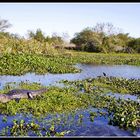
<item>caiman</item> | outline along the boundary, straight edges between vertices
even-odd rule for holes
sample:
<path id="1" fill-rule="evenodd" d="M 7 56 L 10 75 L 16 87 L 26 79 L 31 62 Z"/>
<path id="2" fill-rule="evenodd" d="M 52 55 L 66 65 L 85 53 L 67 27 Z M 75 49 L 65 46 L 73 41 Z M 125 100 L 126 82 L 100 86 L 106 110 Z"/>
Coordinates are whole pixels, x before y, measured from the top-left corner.
<path id="1" fill-rule="evenodd" d="M 0 102 L 5 103 L 13 99 L 17 99 L 26 98 L 31 99 L 36 96 L 40 95 L 48 90 L 45 88 L 44 89 L 36 90 L 32 90 L 20 89 L 16 89 L 12 90 L 5 94 L 0 94 Z"/>

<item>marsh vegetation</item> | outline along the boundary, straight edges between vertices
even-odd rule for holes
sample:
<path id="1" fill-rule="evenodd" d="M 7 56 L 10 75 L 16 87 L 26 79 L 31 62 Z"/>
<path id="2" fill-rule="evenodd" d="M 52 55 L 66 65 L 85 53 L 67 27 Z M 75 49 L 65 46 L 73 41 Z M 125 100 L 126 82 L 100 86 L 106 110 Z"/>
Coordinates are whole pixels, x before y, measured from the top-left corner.
<path id="1" fill-rule="evenodd" d="M 92 71 L 90 71 L 88 77 L 86 76 L 82 79 L 74 74 L 82 73 L 82 69 L 74 66 L 78 64 L 85 64 L 89 69 L 91 65 L 98 66 L 108 66 L 112 67 L 116 65 L 126 66 L 130 65 L 137 66 L 138 75 L 140 73 L 139 68 L 140 64 L 139 45 L 139 39 L 128 37 L 128 34 L 107 34 L 103 31 L 98 34 L 97 29 L 104 24 L 100 24 L 93 29 L 87 29 L 77 34 L 71 41 L 72 42 L 81 47 L 80 49 L 70 50 L 65 49 L 65 43 L 61 37 L 56 35 L 51 36 L 45 36 L 39 28 L 36 32 L 30 31 L 28 40 L 13 34 L 2 32 L 6 28 L 0 27 L 0 66 L 1 84 L 4 85 L 0 90 L 0 94 L 6 94 L 9 90 L 16 89 L 26 89 L 37 90 L 41 88 L 48 88 L 48 91 L 43 94 L 32 99 L 28 99 L 12 100 L 6 103 L 0 103 L 0 136 L 43 136 L 47 137 L 66 136 L 87 136 L 85 135 L 100 136 L 104 135 L 111 136 L 121 135 L 126 136 L 140 136 L 140 79 L 136 75 L 136 78 L 116 76 L 107 74 L 103 72 L 93 77 Z M 39 82 L 34 82 L 34 75 L 32 78 L 32 82 L 25 81 L 5 83 L 1 76 L 15 76 L 19 77 L 27 73 L 41 75 L 51 74 L 55 77 L 58 73 L 61 78 L 65 75 L 64 79 L 58 82 L 64 86 L 48 85 L 44 85 Z M 120 98 L 127 94 L 137 97 L 135 100 L 129 99 Z M 115 51 L 114 47 L 122 44 L 122 51 Z M 78 79 L 70 79 L 66 74 L 70 74 L 76 77 Z M 111 96 L 115 93 L 122 95 L 118 98 Z M 9 27 L 6 21 L 7 27 Z M 58 48 L 54 46 L 59 46 Z"/>

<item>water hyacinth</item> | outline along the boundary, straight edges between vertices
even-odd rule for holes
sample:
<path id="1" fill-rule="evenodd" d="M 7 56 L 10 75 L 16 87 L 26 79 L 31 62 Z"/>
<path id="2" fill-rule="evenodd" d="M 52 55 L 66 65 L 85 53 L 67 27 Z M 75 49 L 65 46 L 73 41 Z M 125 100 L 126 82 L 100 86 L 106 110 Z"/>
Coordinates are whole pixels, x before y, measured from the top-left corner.
<path id="1" fill-rule="evenodd" d="M 67 85 L 71 85 L 77 87 L 80 91 L 84 89 L 85 92 L 99 92 L 106 93 L 110 91 L 110 92 L 126 94 L 124 93 L 134 94 L 138 94 L 139 96 L 140 92 L 140 80 L 138 79 L 128 79 L 124 78 L 112 77 L 113 76 L 109 77 L 100 76 L 96 78 L 91 78 L 83 80 L 76 81 L 72 81 L 64 80 L 60 81 L 60 83 L 62 82 Z"/>
<path id="2" fill-rule="evenodd" d="M 57 132 L 55 129 L 54 125 L 51 125 L 50 128 L 47 129 L 38 124 L 33 121 L 31 122 L 27 122 L 24 120 L 18 120 L 14 119 L 13 122 L 14 123 L 10 126 L 3 128 L 0 133 L 1 133 L 1 136 L 30 136 L 28 135 L 33 136 L 49 137 L 62 137 L 66 134 L 70 133 L 71 131 L 68 130 L 68 131 L 65 130 L 61 132 Z"/>
<path id="3" fill-rule="evenodd" d="M 114 97 L 108 96 L 102 92 L 99 87 L 92 90 L 92 86 L 90 85 L 91 90 L 87 90 L 87 84 L 85 87 L 85 82 L 89 84 L 89 83 L 92 84 L 92 82 L 99 79 L 97 78 L 92 81 L 91 79 L 87 79 L 82 81 L 74 81 L 75 83 L 75 87 L 67 87 L 62 88 L 56 87 L 48 87 L 48 92 L 39 97 L 37 97 L 31 100 L 25 99 L 21 99 L 18 103 L 14 100 L 9 102 L 5 104 L 0 103 L 0 110 L 1 114 L 14 115 L 18 113 L 28 114 L 32 113 L 31 114 L 37 117 L 44 115 L 56 113 L 68 113 L 71 111 L 81 109 L 85 109 L 89 107 L 90 106 L 94 108 L 103 109 L 104 109 L 109 113 L 107 114 L 99 111 L 99 115 L 104 116 L 108 115 L 110 121 L 108 122 L 112 125 L 116 125 L 126 129 L 130 129 L 134 130 L 137 129 L 140 116 L 140 112 L 139 111 L 140 105 L 138 102 L 129 100 L 117 99 Z M 22 82 L 18 85 L 16 85 L 16 87 L 20 88 L 33 87 L 30 89 L 38 89 L 43 86 L 39 84 L 35 83 L 33 85 Z M 93 121 L 97 114 L 92 112 L 90 114 L 90 120 Z M 81 87 L 81 85 L 82 85 L 84 89 L 84 94 L 83 92 L 79 92 L 79 82 Z M 81 122 L 83 118 L 82 114 L 79 117 L 79 121 Z M 70 84 L 72 82 L 66 81 Z M 66 123 L 65 120 L 64 123 Z M 95 82 L 94 85 L 96 84 Z"/>
<path id="4" fill-rule="evenodd" d="M 75 64 L 78 63 L 83 63 L 102 64 L 121 64 L 136 65 L 140 65 L 140 59 L 139 55 L 135 54 L 128 55 L 126 54 L 115 54 L 110 56 L 109 54 L 102 54 L 90 53 L 92 54 L 86 53 L 82 53 L 72 52 L 73 55 L 65 55 L 68 53 L 64 51 L 64 54 L 62 50 L 61 52 L 63 53 L 58 53 L 55 55 L 53 55 L 49 53 L 48 54 L 44 53 L 32 53 L 28 52 L 24 53 L 7 53 L 1 54 L 0 59 L 0 74 L 3 75 L 7 75 L 5 74 L 12 75 L 22 75 L 28 72 L 35 72 L 39 74 L 44 74 L 48 72 L 53 73 L 75 73 L 80 72 L 80 70 L 72 66 Z M 128 60 L 130 59 L 131 61 L 129 62 Z"/>
<path id="5" fill-rule="evenodd" d="M 0 57 L 0 74 L 3 75 L 9 74 L 10 75 L 20 75 L 24 74 L 28 72 L 33 72 L 41 74 L 44 74 L 48 72 L 53 73 L 61 73 L 78 72 L 77 69 L 72 66 L 69 65 L 69 59 L 64 57 L 58 57 L 60 56 L 54 57 L 44 56 L 40 55 L 36 55 L 32 54 L 33 55 L 25 54 L 5 54 Z"/>
<path id="6" fill-rule="evenodd" d="M 107 116 L 109 120 L 109 124 L 125 129 L 135 130 L 139 127 L 140 117 L 140 111 L 139 113 L 140 104 L 135 101 L 126 101 L 122 99 L 117 99 L 114 97 L 108 96 L 104 93 L 113 92 L 124 94 L 126 93 L 139 95 L 140 91 L 140 80 L 111 77 L 103 76 L 104 77 L 91 78 L 71 82 L 67 80 L 61 82 L 70 86 L 62 88 L 58 87 L 47 87 L 48 91 L 41 96 L 37 96 L 31 100 L 27 99 L 22 99 L 17 102 L 16 100 L 12 100 L 4 104 L 0 102 L 0 113 L 6 116 L 10 116 L 20 114 L 31 114 L 36 117 L 46 116 L 46 115 L 58 113 L 59 114 L 64 113 L 68 113 L 72 111 L 76 111 L 82 109 L 86 109 L 90 107 L 99 109 L 103 109 L 109 113 L 99 112 L 98 113 L 92 112 L 89 113 L 89 118 L 92 123 L 97 116 Z M 81 71 L 73 66 L 73 65 L 77 63 L 106 64 L 121 64 L 136 65 L 140 65 L 140 58 L 138 54 L 108 54 L 86 53 L 81 52 L 69 51 L 51 48 L 48 43 L 41 43 L 34 40 L 11 40 L 3 39 L 0 50 L 1 51 L 0 60 L 0 75 L 22 75 L 29 72 L 33 72 L 38 74 L 55 73 L 76 73 Z M 2 132 L 1 135 L 11 135 L 15 136 L 24 135 L 29 135 L 29 132 L 33 131 L 33 135 L 50 137 L 51 136 L 63 136 L 70 131 L 65 131 L 59 132 L 55 131 L 55 123 L 48 129 L 44 128 L 34 122 L 27 123 L 25 120 L 21 120 L 19 121 L 14 121 L 10 128 L 6 127 Z M 16 88 L 23 89 L 23 88 L 36 90 L 45 87 L 38 83 L 26 83 L 22 82 L 21 83 L 9 84 L 5 85 L 4 89 L 0 90 L 0 93 L 7 93 L 8 91 Z M 84 120 L 84 116 L 81 113 L 78 117 L 79 124 Z M 63 127 L 67 123 L 67 119 L 64 117 L 62 125 Z M 8 121 L 6 117 L 3 117 L 3 123 L 6 123 Z M 59 120 L 58 123 L 62 123 Z M 44 133 L 40 132 L 44 130 Z"/>
<path id="7" fill-rule="evenodd" d="M 109 91 L 118 92 L 123 94 L 127 93 L 132 94 L 138 94 L 139 96 L 140 90 L 140 86 L 139 88 L 140 82 L 140 80 L 129 79 L 112 77 L 101 77 L 97 78 L 83 80 L 73 81 L 64 81 L 64 84 L 70 85 L 73 87 L 77 88 L 82 93 L 77 96 L 80 96 L 82 99 L 82 101 L 89 105 L 92 105 L 92 107 L 101 108 L 103 108 L 107 110 L 108 111 L 109 123 L 109 124 L 118 126 L 125 129 L 129 129 L 133 130 L 133 131 L 139 127 L 140 123 L 140 110 L 139 112 L 140 107 L 140 103 L 135 101 L 120 99 L 115 99 L 115 97 L 108 96 L 107 95 L 102 93 L 111 92 Z M 92 111 L 90 115 L 91 121 L 93 121 L 93 118 Z M 82 87 L 82 91 L 81 91 L 81 87 Z M 109 90 L 104 90 L 107 89 Z M 84 94 L 83 92 L 84 89 Z M 124 89 L 125 87 L 125 91 Z"/>

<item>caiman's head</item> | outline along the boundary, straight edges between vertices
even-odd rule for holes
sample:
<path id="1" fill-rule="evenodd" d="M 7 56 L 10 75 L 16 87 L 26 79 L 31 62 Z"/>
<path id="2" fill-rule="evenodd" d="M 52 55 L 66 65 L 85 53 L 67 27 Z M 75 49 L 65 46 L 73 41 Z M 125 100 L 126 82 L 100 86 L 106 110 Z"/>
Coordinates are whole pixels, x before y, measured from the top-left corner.
<path id="1" fill-rule="evenodd" d="M 31 92 L 27 92 L 27 95 L 29 99 L 33 99 L 32 93 Z"/>
<path id="2" fill-rule="evenodd" d="M 12 99 L 8 96 L 4 94 L 0 94 L 0 102 L 5 103 L 11 100 Z"/>

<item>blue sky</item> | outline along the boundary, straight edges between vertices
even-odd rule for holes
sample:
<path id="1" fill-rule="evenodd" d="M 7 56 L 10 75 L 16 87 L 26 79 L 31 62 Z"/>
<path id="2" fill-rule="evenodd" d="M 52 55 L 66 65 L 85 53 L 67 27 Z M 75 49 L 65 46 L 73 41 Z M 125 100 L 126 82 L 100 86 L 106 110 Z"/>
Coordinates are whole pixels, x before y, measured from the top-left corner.
<path id="1" fill-rule="evenodd" d="M 8 3 L 2 4 L 1 2 L 0 7 L 0 17 L 3 19 L 7 19 L 13 26 L 10 28 L 6 30 L 13 33 L 16 33 L 23 36 L 26 36 L 28 30 L 32 30 L 34 31 L 38 28 L 40 28 L 45 34 L 46 35 L 50 35 L 54 32 L 56 32 L 60 35 L 63 33 L 68 33 L 72 38 L 74 34 L 74 33 L 79 32 L 83 29 L 87 27 L 92 27 L 97 24 L 95 23 L 104 22 L 108 22 L 112 23 L 115 27 L 119 27 L 120 28 L 126 33 L 130 33 L 130 36 L 136 37 L 140 37 L 140 4 L 136 3 L 129 3 L 131 4 L 125 3 L 90 3 L 62 3 L 51 3 L 53 4 L 47 3 L 12 3 Z"/>

